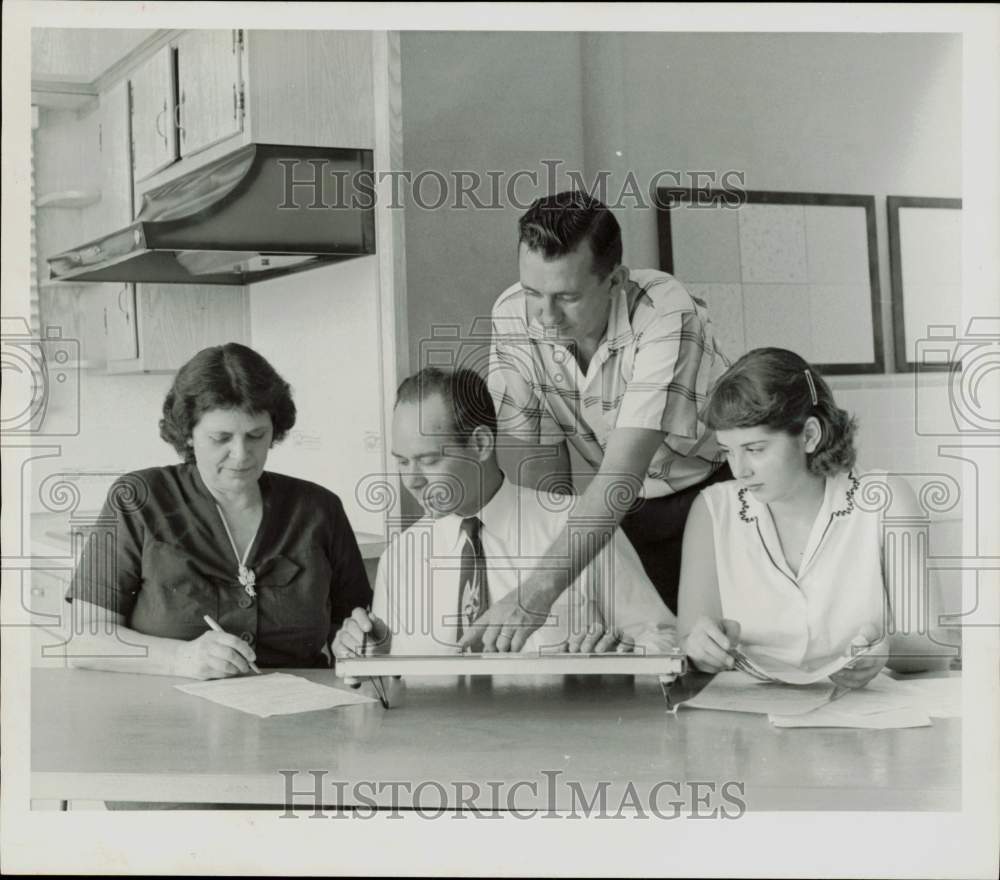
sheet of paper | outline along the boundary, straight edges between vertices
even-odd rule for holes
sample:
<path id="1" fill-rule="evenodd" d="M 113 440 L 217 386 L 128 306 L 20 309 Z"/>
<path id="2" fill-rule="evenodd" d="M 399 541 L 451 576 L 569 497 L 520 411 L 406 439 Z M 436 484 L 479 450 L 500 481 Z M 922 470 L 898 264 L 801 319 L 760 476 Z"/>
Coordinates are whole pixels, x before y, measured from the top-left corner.
<path id="1" fill-rule="evenodd" d="M 860 657 L 885 646 L 880 642 L 869 646 L 864 650 L 852 655 L 840 656 L 813 670 L 805 670 L 782 663 L 774 659 L 755 655 L 752 649 L 738 648 L 732 652 L 738 668 L 757 678 L 782 682 L 790 684 L 803 685 L 824 681 L 830 676 Z"/>
<path id="2" fill-rule="evenodd" d="M 962 717 L 962 676 L 954 676 L 927 678 L 910 678 L 896 681 L 897 690 L 908 698 L 908 702 L 922 710 L 932 717 Z"/>
<path id="3" fill-rule="evenodd" d="M 833 703 L 842 714 L 866 715 L 893 710 L 913 707 L 913 700 L 899 688 L 899 683 L 883 671 L 862 688 L 848 690 Z"/>
<path id="4" fill-rule="evenodd" d="M 763 682 L 744 672 L 731 671 L 718 674 L 709 684 L 694 697 L 682 705 L 697 708 L 765 714 L 798 715 L 809 712 L 828 702 L 834 688 L 830 682 L 799 686 L 775 682 Z"/>
<path id="5" fill-rule="evenodd" d="M 791 715 L 774 713 L 769 716 L 771 723 L 779 727 L 846 727 L 870 729 L 888 729 L 927 726 L 931 724 L 929 714 L 914 693 L 913 689 L 906 687 L 911 683 L 898 681 L 883 672 L 874 678 L 863 688 L 850 690 L 842 696 L 806 714 Z"/>
<path id="6" fill-rule="evenodd" d="M 340 706 L 374 702 L 372 698 L 356 692 L 343 690 L 318 684 L 301 677 L 285 673 L 269 673 L 208 681 L 174 686 L 179 690 L 258 717 L 306 712 L 332 708 Z"/>
<path id="7" fill-rule="evenodd" d="M 890 729 L 931 726 L 930 718 L 918 708 L 906 707 L 865 714 L 843 712 L 838 708 L 839 700 L 805 714 L 795 715 L 769 715 L 769 720 L 774 726 L 784 728 L 821 727 L 838 727 L 872 729 Z"/>

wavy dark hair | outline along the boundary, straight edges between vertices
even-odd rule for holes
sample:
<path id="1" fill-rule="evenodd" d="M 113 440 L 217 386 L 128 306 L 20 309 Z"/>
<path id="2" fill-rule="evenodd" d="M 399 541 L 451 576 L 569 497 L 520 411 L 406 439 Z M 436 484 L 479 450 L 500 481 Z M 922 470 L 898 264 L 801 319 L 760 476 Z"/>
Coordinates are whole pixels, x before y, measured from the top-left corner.
<path id="1" fill-rule="evenodd" d="M 798 437 L 809 417 L 816 417 L 823 432 L 816 450 L 806 455 L 809 472 L 825 476 L 851 470 L 856 460 L 854 441 L 857 422 L 848 412 L 836 406 L 831 389 L 817 370 L 793 351 L 771 347 L 754 349 L 735 362 L 718 380 L 702 413 L 703 420 L 713 431 L 762 426 Z M 816 400 L 814 405 L 811 385 L 815 388 Z"/>
<path id="2" fill-rule="evenodd" d="M 189 443 L 194 427 L 206 412 L 216 409 L 238 409 L 257 414 L 266 413 L 271 416 L 273 427 L 272 444 L 281 441 L 295 424 L 296 410 L 289 385 L 260 354 L 248 347 L 236 342 L 201 350 L 181 367 L 164 401 L 159 428 L 161 438 L 171 445 L 186 462 L 194 463 L 194 455 Z"/>
<path id="3" fill-rule="evenodd" d="M 577 191 L 566 191 L 537 199 L 519 221 L 519 244 L 525 244 L 530 250 L 540 252 L 547 260 L 561 257 L 575 250 L 584 240 L 588 241 L 593 257 L 593 273 L 603 280 L 622 261 L 622 240 L 620 227 L 614 215 L 606 205 L 586 193 Z"/>
<path id="4" fill-rule="evenodd" d="M 434 367 L 426 367 L 402 382 L 397 391 L 395 406 L 405 403 L 422 402 L 432 395 L 439 394 L 451 411 L 453 437 L 466 444 L 476 427 L 485 426 L 495 438 L 497 434 L 497 417 L 494 403 L 485 380 L 474 370 L 464 368 L 452 371 Z"/>

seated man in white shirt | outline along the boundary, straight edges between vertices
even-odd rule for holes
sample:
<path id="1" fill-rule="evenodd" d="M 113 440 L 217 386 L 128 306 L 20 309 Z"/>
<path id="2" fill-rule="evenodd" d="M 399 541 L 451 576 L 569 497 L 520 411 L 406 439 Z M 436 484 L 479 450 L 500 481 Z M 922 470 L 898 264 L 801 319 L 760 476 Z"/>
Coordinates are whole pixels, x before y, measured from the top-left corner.
<path id="1" fill-rule="evenodd" d="M 474 371 L 427 368 L 404 381 L 398 390 L 392 429 L 392 451 L 404 485 L 426 514 L 407 530 L 392 537 L 378 567 L 372 613 L 357 607 L 334 638 L 335 656 L 352 656 L 364 652 L 424 655 L 456 654 L 464 630 L 494 603 L 516 589 L 564 528 L 575 496 L 542 494 L 513 484 L 498 466 L 496 452 L 497 418 L 486 382 Z M 675 646 L 675 620 L 644 571 L 638 556 L 620 529 L 552 607 L 546 619 L 524 645 L 523 651 L 666 651 Z"/>

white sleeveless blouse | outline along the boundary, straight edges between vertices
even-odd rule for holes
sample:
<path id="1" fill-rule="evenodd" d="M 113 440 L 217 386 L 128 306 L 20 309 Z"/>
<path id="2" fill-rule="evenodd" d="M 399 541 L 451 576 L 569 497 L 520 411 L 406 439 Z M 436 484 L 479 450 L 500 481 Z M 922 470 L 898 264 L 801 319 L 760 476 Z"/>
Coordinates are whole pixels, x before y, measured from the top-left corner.
<path id="1" fill-rule="evenodd" d="M 718 582 L 723 616 L 741 624 L 740 642 L 757 654 L 810 671 L 847 652 L 849 645 L 867 623 L 882 631 L 886 605 L 882 563 L 882 523 L 880 513 L 860 510 L 854 501 L 861 482 L 853 473 L 827 478 L 823 502 L 813 525 L 797 576 L 787 565 L 769 509 L 736 481 L 717 483 L 701 492 L 712 518 Z"/>

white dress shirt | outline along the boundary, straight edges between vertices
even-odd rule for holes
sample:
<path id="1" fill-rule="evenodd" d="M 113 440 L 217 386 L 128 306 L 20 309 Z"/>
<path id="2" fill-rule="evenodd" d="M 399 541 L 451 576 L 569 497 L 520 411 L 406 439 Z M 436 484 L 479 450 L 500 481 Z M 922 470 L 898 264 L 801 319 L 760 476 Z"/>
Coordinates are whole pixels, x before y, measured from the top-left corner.
<path id="1" fill-rule="evenodd" d="M 462 547 L 461 516 L 449 515 L 435 520 L 427 515 L 405 531 L 392 537 L 379 563 L 374 592 L 373 612 L 388 623 L 393 654 L 419 655 L 455 653 L 459 639 L 458 605 Z M 651 651 L 668 650 L 676 645 L 675 618 L 657 594 L 631 544 L 619 529 L 578 579 L 554 604 L 545 623 L 531 635 L 524 647 L 525 651 L 554 649 L 580 628 L 580 621 L 587 621 L 588 603 L 595 603 L 606 626 L 611 625 L 622 633 L 624 640 Z M 516 485 L 505 478 L 499 490 L 477 514 L 482 522 L 481 537 L 486 563 L 490 607 L 515 589 L 539 563 L 564 527 L 575 497 L 542 494 Z M 568 553 L 561 551 L 568 566 Z"/>

